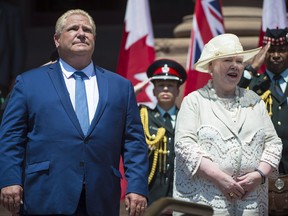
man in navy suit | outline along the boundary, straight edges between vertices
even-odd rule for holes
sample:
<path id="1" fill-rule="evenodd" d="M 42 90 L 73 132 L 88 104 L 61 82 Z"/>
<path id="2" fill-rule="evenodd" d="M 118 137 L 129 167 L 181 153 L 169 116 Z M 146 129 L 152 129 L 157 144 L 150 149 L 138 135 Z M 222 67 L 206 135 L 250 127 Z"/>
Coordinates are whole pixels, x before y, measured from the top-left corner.
<path id="1" fill-rule="evenodd" d="M 55 29 L 54 41 L 60 57 L 57 62 L 28 71 L 18 76 L 5 110 L 0 130 L 0 172 L 1 204 L 14 214 L 20 211 L 20 215 L 62 215 L 85 216 L 119 216 L 120 186 L 121 175 L 118 169 L 121 154 L 125 170 L 125 176 L 128 182 L 125 203 L 130 216 L 142 215 L 147 207 L 148 185 L 148 161 L 147 148 L 134 91 L 130 81 L 114 73 L 94 65 L 92 58 L 95 43 L 96 27 L 94 22 L 90 15 L 84 11 L 76 9 L 68 11 L 61 16 L 57 21 Z M 87 117 L 88 126 L 86 131 L 77 117 L 75 110 L 77 102 L 77 82 L 74 77 L 74 71 L 81 71 L 86 92 L 87 102 L 88 106 Z"/>

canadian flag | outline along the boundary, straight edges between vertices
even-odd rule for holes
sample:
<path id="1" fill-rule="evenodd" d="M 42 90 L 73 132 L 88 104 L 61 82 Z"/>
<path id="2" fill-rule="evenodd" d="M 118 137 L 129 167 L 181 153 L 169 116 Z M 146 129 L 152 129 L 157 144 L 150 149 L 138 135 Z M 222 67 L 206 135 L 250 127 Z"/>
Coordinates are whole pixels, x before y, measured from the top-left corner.
<path id="1" fill-rule="evenodd" d="M 258 45 L 259 47 L 263 46 L 263 39 L 267 28 L 272 29 L 279 28 L 283 28 L 287 27 L 286 3 L 286 1 L 284 0 L 264 0 L 263 2 L 262 15 L 261 27 L 259 35 L 259 41 Z M 263 73 L 265 70 L 265 65 L 263 64 L 259 70 L 258 73 Z"/>
<path id="2" fill-rule="evenodd" d="M 134 86 L 138 83 L 148 79 L 146 73 L 148 67 L 155 59 L 154 38 L 151 21 L 149 5 L 149 0 L 128 0 L 126 10 L 124 22 L 124 29 L 120 48 L 120 52 L 117 69 L 117 73 L 125 77 L 131 81 Z M 137 102 L 153 107 L 156 103 L 156 99 L 153 94 L 153 83 L 148 83 L 144 90 L 137 95 Z M 121 199 L 124 199 L 126 191 L 127 186 L 127 182 L 124 176 L 124 169 L 122 159 L 120 161 L 120 167 L 119 169 L 122 174 L 123 178 L 121 181 Z"/>
<path id="3" fill-rule="evenodd" d="M 263 38 L 265 34 L 267 28 L 271 29 L 280 28 L 286 28 L 287 26 L 286 4 L 286 0 L 265 0 L 263 1 L 262 18 L 261 29 L 259 39 L 259 46 L 263 46 Z"/>
<path id="4" fill-rule="evenodd" d="M 193 18 L 192 23 L 191 37 L 188 56 L 187 61 L 187 80 L 185 86 L 184 92 L 184 96 L 195 90 L 204 86 L 210 78 L 210 74 L 199 72 L 194 69 L 194 65 L 200 57 L 203 48 L 206 43 L 215 36 L 216 36 L 225 32 L 224 27 L 222 11 L 222 5 L 220 0 L 196 0 Z"/>
<path id="5" fill-rule="evenodd" d="M 148 79 L 146 73 L 148 66 L 155 60 L 154 39 L 153 31 L 151 21 L 149 5 L 149 0 L 128 0 L 126 10 L 124 24 L 124 29 L 121 43 L 119 59 L 118 60 L 117 73 L 125 77 L 131 81 L 133 85 L 135 85 L 140 82 Z M 153 107 L 156 103 L 156 99 L 153 95 L 152 91 L 153 87 L 153 83 L 149 83 L 144 90 L 137 95 L 137 103 L 143 103 L 151 107 Z"/>

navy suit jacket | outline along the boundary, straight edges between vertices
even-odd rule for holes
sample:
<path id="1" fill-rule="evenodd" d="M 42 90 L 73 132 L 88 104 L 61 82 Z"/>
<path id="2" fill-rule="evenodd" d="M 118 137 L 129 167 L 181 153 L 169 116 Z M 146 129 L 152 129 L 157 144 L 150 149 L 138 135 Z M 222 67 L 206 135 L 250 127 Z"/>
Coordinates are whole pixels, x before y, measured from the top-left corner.
<path id="1" fill-rule="evenodd" d="M 94 216 L 102 215 L 119 216 L 120 184 L 120 177 L 119 166 L 120 154 L 123 158 L 128 182 L 127 193 L 132 192 L 148 196 L 148 163 L 147 148 L 134 91 L 131 82 L 116 74 L 96 66 L 95 68 L 99 92 L 99 103 L 87 135 L 84 136 L 72 105 L 58 61 L 53 64 L 28 71 L 18 76 L 13 90 L 4 113 L 0 134 L 0 188 L 11 185 L 22 185 L 24 189 L 23 198 L 24 203 L 23 212 L 27 214 L 73 214 L 76 209 L 82 189 L 82 185 L 85 178 L 87 212 Z"/>

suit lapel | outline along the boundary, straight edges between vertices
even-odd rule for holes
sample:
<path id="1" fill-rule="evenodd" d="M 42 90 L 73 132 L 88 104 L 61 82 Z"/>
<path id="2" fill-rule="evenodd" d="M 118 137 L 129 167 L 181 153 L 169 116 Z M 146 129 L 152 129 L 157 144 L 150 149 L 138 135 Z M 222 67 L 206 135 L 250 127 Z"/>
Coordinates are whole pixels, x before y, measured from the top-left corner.
<path id="1" fill-rule="evenodd" d="M 283 102 L 287 101 L 288 97 L 288 88 L 286 85 L 286 87 L 283 98 L 282 97 L 282 102 Z"/>
<path id="2" fill-rule="evenodd" d="M 62 104 L 70 119 L 79 132 L 80 134 L 84 135 L 76 115 L 70 99 L 68 91 L 66 87 L 66 86 L 59 63 L 55 63 L 57 64 L 53 64 L 50 66 L 50 70 L 48 73 L 55 88 Z M 106 77 L 102 68 L 96 67 L 95 66 L 95 71 L 97 79 L 98 90 L 99 92 L 99 100 L 95 114 L 88 131 L 87 136 L 88 136 L 95 127 L 97 124 L 106 106 L 108 98 L 108 85 L 109 85 Z"/>
<path id="3" fill-rule="evenodd" d="M 224 113 L 223 110 L 224 109 L 221 105 L 216 102 L 216 103 L 211 101 L 210 103 L 211 107 L 211 109 L 216 117 L 228 128 L 230 129 L 229 125 L 232 125 L 233 123 L 230 116 L 227 116 L 227 113 Z"/>
<path id="4" fill-rule="evenodd" d="M 235 124 L 232 119 L 232 118 L 227 111 L 223 112 L 223 106 L 217 103 L 211 101 L 210 106 L 211 104 L 211 108 L 215 116 L 226 126 L 228 130 L 230 130 L 233 134 L 238 135 L 239 132 L 241 128 L 245 121 L 247 115 L 246 112 L 241 112 L 241 108 L 239 111 L 238 109 L 238 114 L 237 121 Z"/>
<path id="5" fill-rule="evenodd" d="M 286 87 L 285 91 L 282 97 L 275 91 L 277 90 L 274 90 L 275 94 L 274 92 L 275 96 L 278 96 L 277 99 L 279 102 L 279 104 L 281 104 L 287 101 L 288 93 L 288 88 Z"/>
<path id="6" fill-rule="evenodd" d="M 150 118 L 151 122 L 153 125 L 157 125 L 158 129 L 160 127 L 164 127 L 168 133 L 173 134 L 174 134 L 174 129 L 170 127 L 169 128 L 165 126 L 165 122 L 157 108 L 155 108 L 152 113 L 152 118 Z"/>
<path id="7" fill-rule="evenodd" d="M 271 92 L 271 94 L 279 103 L 280 104 L 284 103 L 287 99 L 288 95 L 288 91 L 286 87 L 286 89 L 283 96 L 280 96 L 276 91 L 273 85 L 273 80 L 271 80 L 267 74 L 267 71 L 263 76 L 263 78 L 258 80 L 258 85 L 263 85 L 262 83 L 269 81 L 269 89 Z M 256 93 L 260 95 L 262 95 L 257 92 Z"/>
<path id="8" fill-rule="evenodd" d="M 99 99 L 96 111 L 94 117 L 92 121 L 89 129 L 88 134 L 90 134 L 93 129 L 94 129 L 103 113 L 107 104 L 108 98 L 108 88 L 109 84 L 106 76 L 105 75 L 104 70 L 101 68 L 96 66 L 95 69 L 95 73 L 96 73 L 99 96 Z"/>
<path id="9" fill-rule="evenodd" d="M 281 104 L 287 100 L 288 93 L 287 91 L 287 87 L 286 89 L 283 96 L 280 96 L 276 91 L 272 84 L 272 82 L 270 88 L 271 94 L 279 103 L 280 104 Z"/>
<path id="10" fill-rule="evenodd" d="M 156 107 L 153 111 L 152 109 L 152 115 L 150 119 L 153 124 L 157 125 L 157 127 L 163 127 L 164 123 L 164 121 L 163 121 L 159 112 L 157 108 Z"/>
<path id="11" fill-rule="evenodd" d="M 48 73 L 59 97 L 62 104 L 65 110 L 73 124 L 76 127 L 80 134 L 84 135 L 83 133 L 80 125 L 73 107 L 70 98 L 69 93 L 67 89 L 59 63 L 58 62 L 56 63 L 51 65 Z"/>

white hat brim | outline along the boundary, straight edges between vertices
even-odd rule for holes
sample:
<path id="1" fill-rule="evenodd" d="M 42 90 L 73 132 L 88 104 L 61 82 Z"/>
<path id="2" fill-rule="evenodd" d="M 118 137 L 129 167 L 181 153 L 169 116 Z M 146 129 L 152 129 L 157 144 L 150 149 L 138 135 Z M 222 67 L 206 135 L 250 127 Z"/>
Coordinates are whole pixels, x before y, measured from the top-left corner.
<path id="1" fill-rule="evenodd" d="M 242 52 L 229 54 L 215 56 L 213 57 L 201 60 L 199 58 L 199 61 L 194 64 L 195 71 L 196 70 L 200 72 L 207 73 L 208 73 L 208 66 L 211 61 L 218 59 L 230 57 L 239 56 L 243 56 L 243 62 L 245 62 L 252 58 L 253 57 L 260 51 L 261 47 L 258 48 L 249 50 L 247 50 Z"/>

